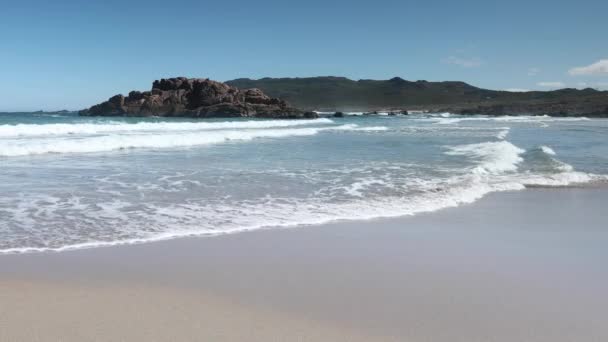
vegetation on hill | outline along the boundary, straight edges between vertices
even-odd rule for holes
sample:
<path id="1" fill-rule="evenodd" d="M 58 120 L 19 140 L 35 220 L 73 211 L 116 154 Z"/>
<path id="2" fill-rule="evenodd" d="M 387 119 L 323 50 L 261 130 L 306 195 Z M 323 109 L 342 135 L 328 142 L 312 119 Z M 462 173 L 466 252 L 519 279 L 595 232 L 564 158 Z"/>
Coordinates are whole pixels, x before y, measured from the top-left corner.
<path id="1" fill-rule="evenodd" d="M 573 89 L 564 89 L 552 91 L 512 92 L 482 89 L 463 82 L 451 81 L 444 82 L 408 81 L 398 77 L 387 80 L 351 80 L 346 77 L 328 77 L 294 78 L 264 78 L 256 80 L 240 78 L 225 83 L 242 89 L 259 88 L 270 96 L 283 99 L 295 107 L 307 110 L 336 111 L 367 111 L 387 109 L 411 109 L 444 110 L 467 113 L 476 111 L 485 114 L 538 114 L 543 113 L 555 115 L 585 115 L 608 116 L 608 93 L 589 88 L 581 90 Z"/>

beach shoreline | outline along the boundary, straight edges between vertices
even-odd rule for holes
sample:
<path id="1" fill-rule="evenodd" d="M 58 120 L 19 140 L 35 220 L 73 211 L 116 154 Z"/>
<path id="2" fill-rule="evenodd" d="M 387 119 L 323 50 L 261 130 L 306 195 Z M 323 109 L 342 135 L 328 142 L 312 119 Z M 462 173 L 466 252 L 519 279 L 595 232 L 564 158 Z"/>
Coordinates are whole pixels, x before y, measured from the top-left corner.
<path id="1" fill-rule="evenodd" d="M 605 291 L 608 286 L 608 274 L 602 264 L 608 232 L 604 227 L 602 203 L 608 200 L 607 188 L 580 188 L 538 189 L 490 194 L 476 203 L 408 217 L 328 224 L 291 229 L 262 230 L 211 237 L 190 237 L 144 244 L 55 252 L 0 255 L 1 314 L 2 340 L 62 341 L 202 339 L 233 341 L 243 340 L 362 341 L 569 341 L 573 340 L 600 341 L 608 337 L 608 331 L 602 322 L 608 313 Z"/>

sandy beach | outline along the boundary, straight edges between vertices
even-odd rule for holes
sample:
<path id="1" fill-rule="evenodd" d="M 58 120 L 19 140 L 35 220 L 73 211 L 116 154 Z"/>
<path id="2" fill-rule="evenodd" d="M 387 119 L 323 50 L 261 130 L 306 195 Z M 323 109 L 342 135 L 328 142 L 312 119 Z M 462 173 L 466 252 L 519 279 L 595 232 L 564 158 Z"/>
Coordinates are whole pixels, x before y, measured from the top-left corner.
<path id="1" fill-rule="evenodd" d="M 471 205 L 403 218 L 338 223 L 316 226 L 258 231 L 214 237 L 186 238 L 147 244 L 47 253 L 0 255 L 0 341 L 441 341 L 527 341 L 608 341 L 608 272 L 606 267 L 608 236 L 604 211 L 608 198 L 607 188 L 540 189 L 492 194 Z"/>

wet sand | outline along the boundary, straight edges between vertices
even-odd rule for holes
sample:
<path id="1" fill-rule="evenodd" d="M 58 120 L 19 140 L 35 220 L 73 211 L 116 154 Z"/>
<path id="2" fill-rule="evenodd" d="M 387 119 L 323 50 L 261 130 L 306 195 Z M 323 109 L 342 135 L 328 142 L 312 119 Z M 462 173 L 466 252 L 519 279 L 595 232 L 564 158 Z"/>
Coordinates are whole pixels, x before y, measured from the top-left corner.
<path id="1" fill-rule="evenodd" d="M 111 247 L 55 253 L 0 255 L 0 341 L 138 341 L 197 340 L 220 341 L 510 341 L 608 341 L 608 232 L 607 215 L 608 189 L 539 189 L 493 194 L 471 205 L 410 217 L 249 232 L 208 238 L 187 238 L 140 245 Z"/>

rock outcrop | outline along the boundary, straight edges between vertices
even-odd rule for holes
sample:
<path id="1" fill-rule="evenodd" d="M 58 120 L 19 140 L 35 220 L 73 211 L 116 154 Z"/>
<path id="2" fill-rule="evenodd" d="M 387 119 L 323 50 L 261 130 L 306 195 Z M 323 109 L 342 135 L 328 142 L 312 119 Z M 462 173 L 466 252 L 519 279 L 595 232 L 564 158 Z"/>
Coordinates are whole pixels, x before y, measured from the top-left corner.
<path id="1" fill-rule="evenodd" d="M 306 112 L 290 106 L 283 100 L 267 96 L 260 89 L 250 89 L 242 90 L 223 83 L 205 79 L 191 79 L 183 77 L 155 80 L 151 91 L 131 91 L 128 96 L 118 95 L 113 96 L 109 100 L 79 112 L 80 115 L 89 116 L 175 116 L 208 118 L 215 117 L 247 117 L 270 118 L 312 118 L 318 115 L 313 112 Z"/>

